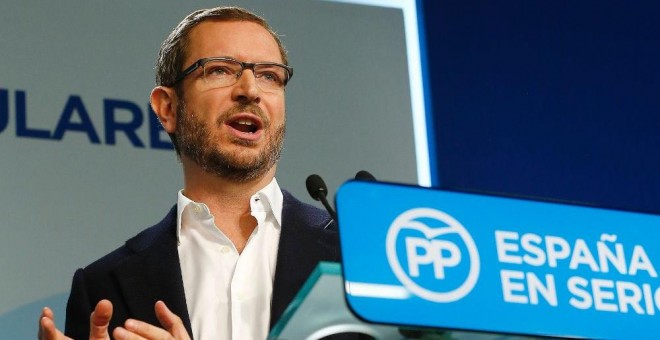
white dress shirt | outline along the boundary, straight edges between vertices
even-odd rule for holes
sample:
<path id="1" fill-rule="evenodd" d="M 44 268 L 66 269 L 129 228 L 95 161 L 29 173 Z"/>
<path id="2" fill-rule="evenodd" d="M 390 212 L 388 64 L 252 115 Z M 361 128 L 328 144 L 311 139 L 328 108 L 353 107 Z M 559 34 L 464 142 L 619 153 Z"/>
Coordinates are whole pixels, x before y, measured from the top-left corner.
<path id="1" fill-rule="evenodd" d="M 283 194 L 274 178 L 270 184 L 252 196 L 250 201 L 251 213 L 258 223 L 240 255 L 233 243 L 226 237 L 214 223 L 214 218 L 205 204 L 192 201 L 179 190 L 177 224 L 178 250 L 181 267 L 187 307 L 191 322 L 194 339 L 202 340 L 229 339 L 266 339 L 269 329 L 272 290 L 281 225 Z"/>

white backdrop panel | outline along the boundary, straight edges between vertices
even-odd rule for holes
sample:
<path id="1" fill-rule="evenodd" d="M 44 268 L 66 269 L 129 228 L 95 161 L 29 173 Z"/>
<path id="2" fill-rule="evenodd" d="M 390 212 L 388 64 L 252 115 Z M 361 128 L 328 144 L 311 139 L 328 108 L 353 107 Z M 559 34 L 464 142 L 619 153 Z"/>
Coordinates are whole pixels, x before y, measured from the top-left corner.
<path id="1" fill-rule="evenodd" d="M 153 65 L 160 44 L 176 23 L 193 10 L 228 3 L 215 1 L 184 2 L 159 0 L 96 2 L 77 0 L 47 2 L 33 0 L 3 3 L 0 13 L 0 49 L 3 55 L 0 65 L 0 202 L 1 255 L 0 260 L 0 327 L 15 339 L 35 336 L 37 315 L 44 304 L 54 304 L 62 325 L 64 304 L 73 271 L 119 246 L 132 235 L 158 221 L 175 202 L 176 192 L 182 185 L 180 169 L 173 151 L 150 148 L 148 98 L 154 83 Z M 324 176 L 334 198 L 334 189 L 361 169 L 369 170 L 380 179 L 416 184 L 413 130 L 402 10 L 398 9 L 318 1 L 241 1 L 231 2 L 264 15 L 283 38 L 296 73 L 287 91 L 288 133 L 277 177 L 280 185 L 310 203 L 304 184 L 306 176 L 314 172 Z M 134 132 L 145 147 L 136 147 L 123 132 L 116 133 L 116 142 L 110 146 L 105 130 L 108 126 L 104 105 L 113 100 L 131 108 L 112 111 L 120 124 L 141 118 L 143 122 Z M 59 124 L 62 135 L 60 140 L 52 139 Z M 100 140 L 94 143 L 90 125 Z M 158 140 L 169 140 L 164 132 Z M 92 123 L 83 125 L 86 115 Z M 34 138 L 40 134 L 51 138 Z"/>

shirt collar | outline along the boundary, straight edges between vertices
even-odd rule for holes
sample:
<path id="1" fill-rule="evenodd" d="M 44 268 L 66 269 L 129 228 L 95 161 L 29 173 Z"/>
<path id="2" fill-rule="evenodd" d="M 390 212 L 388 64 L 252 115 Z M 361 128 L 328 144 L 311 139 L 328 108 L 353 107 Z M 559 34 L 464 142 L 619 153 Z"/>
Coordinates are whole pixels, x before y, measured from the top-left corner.
<path id="1" fill-rule="evenodd" d="M 275 178 L 273 178 L 269 184 L 251 196 L 250 200 L 251 206 L 253 201 L 256 199 L 263 200 L 262 204 L 265 210 L 269 207 L 279 227 L 283 224 L 281 223 L 283 206 L 283 194 Z M 182 216 L 183 212 L 186 206 L 190 204 L 198 204 L 185 196 L 182 189 L 178 191 L 177 208 L 177 240 L 179 243 L 180 239 Z"/>

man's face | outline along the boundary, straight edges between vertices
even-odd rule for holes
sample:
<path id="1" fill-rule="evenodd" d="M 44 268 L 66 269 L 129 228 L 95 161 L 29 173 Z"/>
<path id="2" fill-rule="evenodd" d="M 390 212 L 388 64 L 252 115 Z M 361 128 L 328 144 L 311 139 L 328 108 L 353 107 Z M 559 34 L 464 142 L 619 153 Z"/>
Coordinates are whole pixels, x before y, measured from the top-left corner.
<path id="1" fill-rule="evenodd" d="M 285 130 L 285 115 L 284 92 L 271 93 L 262 91 L 257 85 L 252 71 L 247 69 L 234 85 L 221 88 L 210 88 L 203 80 L 203 70 L 200 68 L 184 79 L 182 96 L 177 107 L 177 123 L 175 133 L 182 157 L 187 157 L 207 172 L 235 181 L 247 181 L 260 177 L 275 165 L 281 153 Z M 190 33 L 186 59 L 184 68 L 201 58 L 212 57 L 229 57 L 246 62 L 273 62 L 282 63 L 280 52 L 276 42 L 267 30 L 255 23 L 243 21 L 227 22 L 206 21 L 196 26 Z"/>

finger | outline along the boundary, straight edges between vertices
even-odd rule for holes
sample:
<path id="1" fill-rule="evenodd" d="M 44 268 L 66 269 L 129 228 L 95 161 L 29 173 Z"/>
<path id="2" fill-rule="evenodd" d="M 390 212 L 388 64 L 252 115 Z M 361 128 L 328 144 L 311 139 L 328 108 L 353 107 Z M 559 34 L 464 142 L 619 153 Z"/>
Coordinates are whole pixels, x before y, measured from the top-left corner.
<path id="1" fill-rule="evenodd" d="M 119 327 L 114 330 L 113 335 L 119 339 L 126 340 L 148 339 L 159 340 L 165 340 L 174 339 L 174 337 L 166 330 L 142 321 L 131 319 L 127 319 L 123 328 Z M 115 336 L 116 332 L 120 335 L 120 337 Z"/>
<path id="2" fill-rule="evenodd" d="M 56 327 L 54 321 L 50 316 L 44 316 L 40 318 L 39 326 L 39 331 L 38 338 L 41 340 L 54 340 L 67 339 Z"/>
<path id="3" fill-rule="evenodd" d="M 145 338 L 122 327 L 116 327 L 113 331 L 113 338 L 116 340 L 145 340 L 148 338 Z M 157 338 L 149 338 L 148 339 L 154 340 Z"/>
<path id="4" fill-rule="evenodd" d="M 56 339 L 56 332 L 54 328 L 55 328 L 53 322 L 49 317 L 45 316 L 44 317 L 42 312 L 42 316 L 39 321 L 39 330 L 38 337 L 40 340 L 55 339 Z"/>
<path id="5" fill-rule="evenodd" d="M 52 320 L 54 320 L 54 312 L 48 307 L 44 307 L 41 314 L 41 317 L 47 317 Z"/>
<path id="6" fill-rule="evenodd" d="M 158 319 L 162 326 L 171 334 L 177 339 L 190 339 L 181 318 L 169 310 L 169 309 L 163 301 L 157 301 L 155 305 L 155 312 Z"/>
<path id="7" fill-rule="evenodd" d="M 90 316 L 90 339 L 109 339 L 109 332 L 108 334 L 109 323 L 112 317 L 113 307 L 111 302 L 107 300 L 100 300 L 97 304 L 94 310 Z"/>
<path id="8" fill-rule="evenodd" d="M 55 317 L 52 311 L 49 307 L 44 307 L 40 315 L 38 322 L 39 326 L 38 331 L 38 339 L 40 340 L 47 339 L 45 336 L 45 318 L 51 320 Z"/>

